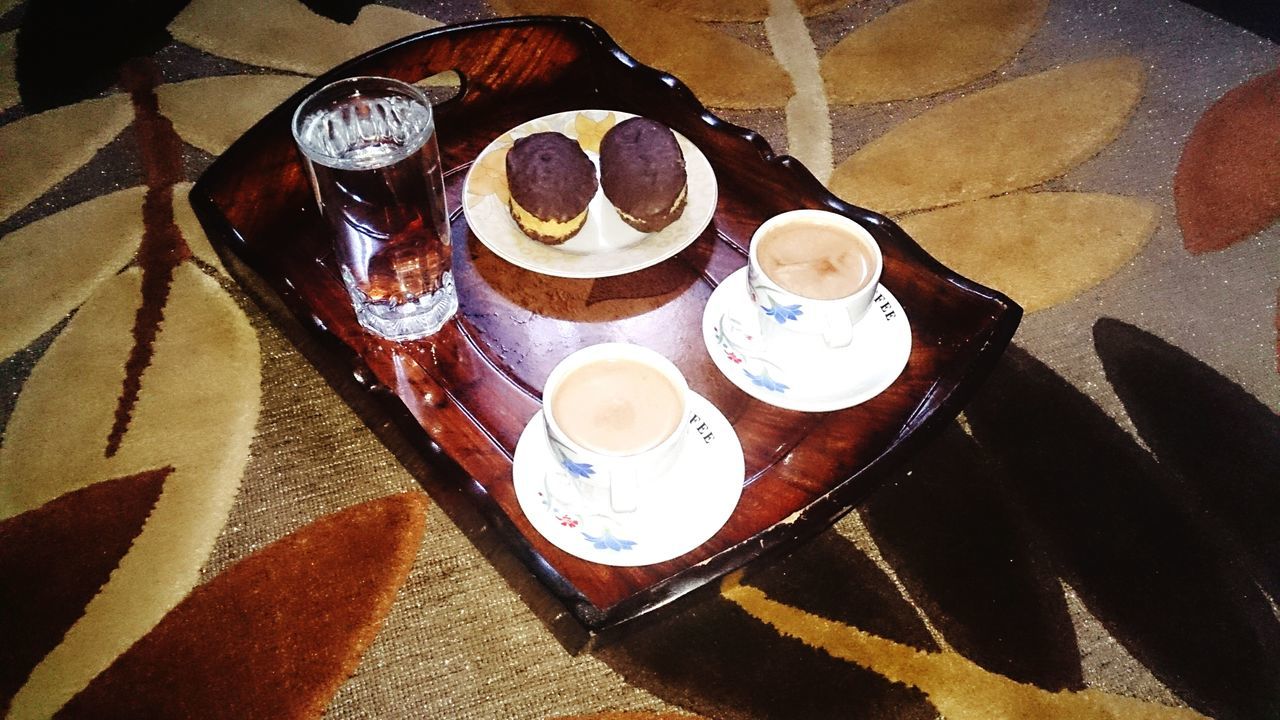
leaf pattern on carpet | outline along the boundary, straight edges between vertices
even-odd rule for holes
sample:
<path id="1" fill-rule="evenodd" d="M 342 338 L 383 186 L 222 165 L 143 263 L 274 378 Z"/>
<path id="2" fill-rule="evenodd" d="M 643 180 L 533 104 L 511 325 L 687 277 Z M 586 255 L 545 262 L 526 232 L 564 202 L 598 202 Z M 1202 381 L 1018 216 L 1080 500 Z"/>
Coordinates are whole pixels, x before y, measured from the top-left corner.
<path id="1" fill-rule="evenodd" d="M 721 108 L 746 109 L 783 107 L 794 91 L 792 82 L 773 57 L 713 28 L 690 19 L 669 14 L 639 3 L 621 3 L 610 0 L 491 0 L 490 4 L 502 15 L 566 15 L 587 17 L 598 24 L 628 53 L 641 62 L 675 75 L 705 104 Z"/>
<path id="2" fill-rule="evenodd" d="M 128 555 L 64 640 L 40 665 L 14 700 L 14 713 L 45 717 L 146 631 L 196 583 L 198 572 L 223 525 L 239 486 L 259 410 L 260 360 L 257 338 L 241 310 L 219 285 L 187 263 L 178 268 L 164 312 L 165 320 L 154 345 L 154 358 L 141 379 L 141 391 L 118 453 L 107 458 L 103 451 L 112 429 L 126 361 L 133 343 L 132 329 L 140 298 L 141 271 L 128 271 L 100 284 L 35 366 L 16 403 L 0 447 L 0 518 L 32 509 L 88 482 L 168 466 L 174 468 L 165 492 Z"/>
<path id="3" fill-rule="evenodd" d="M 1006 490 L 1002 469 L 963 429 L 963 422 L 952 424 L 922 452 L 906 460 L 897 475 L 905 480 L 883 486 L 857 511 L 882 560 L 947 647 L 987 670 L 1046 690 L 1083 689 L 1081 654 L 1069 608 L 1050 564 L 1041 547 L 1028 541 Z M 811 601 L 799 600 L 808 611 L 829 616 L 829 609 L 815 607 Z M 767 593 L 771 588 L 756 582 Z"/>
<path id="4" fill-rule="evenodd" d="M 1185 702 L 1208 716 L 1226 718 L 1275 717 L 1280 710 L 1280 632 L 1270 599 L 1207 512 L 1188 497 L 1183 480 L 1141 446 L 1089 397 L 1016 345 L 1007 351 L 989 380 L 964 411 L 975 440 L 1005 466 L 1003 488 L 1032 531 L 1027 540 L 1041 547 L 1060 577 L 1077 592 L 1084 604 L 1128 652 Z M 1209 385 L 1179 389 L 1203 394 L 1210 407 L 1227 389 L 1219 377 Z M 1144 371 L 1178 362 L 1176 358 L 1143 357 Z M 1217 422 L 1233 417 L 1213 412 Z M 1266 454 L 1245 461 L 1264 462 Z"/>
<path id="5" fill-rule="evenodd" d="M 16 31 L 0 33 L 0 112 L 15 105 L 20 101 L 20 97 L 15 74 L 15 50 Z"/>
<path id="6" fill-rule="evenodd" d="M 716 22 L 753 22 L 765 20 L 769 15 L 771 7 L 769 0 L 734 0 L 730 3 L 723 0 L 639 0 L 659 11 L 679 14 L 698 20 Z M 827 13 L 845 6 L 848 0 L 795 0 L 796 8 L 805 16 L 815 16 Z"/>
<path id="7" fill-rule="evenodd" d="M 171 469 L 166 468 L 100 482 L 62 496 L 38 508 L 0 522 L 0 609 L 0 636 L 6 639 L 0 647 L 0 716 L 5 713 L 14 694 L 40 659 L 55 647 L 128 550 L 158 498 Z"/>
<path id="8" fill-rule="evenodd" d="M 988 720 L 993 717 L 1032 717 L 1042 720 L 1188 720 L 1205 717 L 1188 709 L 1161 706 L 1095 690 L 1049 692 L 984 670 L 962 656 L 952 652 L 924 652 L 775 601 L 756 588 L 736 582 L 736 576 L 729 576 L 723 584 L 723 595 L 753 617 L 769 625 L 783 636 L 795 638 L 844 660 L 876 669 L 892 681 L 920 688 L 943 716 L 950 720 Z"/>
<path id="9" fill-rule="evenodd" d="M 41 0 L 25 4 L 16 43 L 18 52 L 15 73 L 22 95 L 22 104 L 27 111 L 37 112 L 98 96 L 117 83 L 122 68 L 138 58 L 148 56 L 171 41 L 165 27 L 186 0 L 156 0 L 140 5 L 129 0 L 103 0 L 89 4 L 68 0 Z"/>
<path id="10" fill-rule="evenodd" d="M 5 219 L 39 197 L 72 172 L 90 160 L 96 152 L 117 136 L 133 117 L 127 95 L 112 95 L 105 98 L 86 101 L 24 118 L 0 127 L 0 157 L 4 158 L 6 182 L 0 196 L 0 220 Z"/>
<path id="11" fill-rule="evenodd" d="M 822 58 L 822 74 L 830 102 L 846 104 L 872 103 L 923 97 L 959 86 L 990 73 L 1011 59 L 1042 24 L 1048 0 L 913 0 L 900 5 L 849 33 Z"/>
<path id="12" fill-rule="evenodd" d="M 5 282 L 0 285 L 0 357 L 6 357 L 26 346 L 63 319 L 86 299 L 97 285 L 116 274 L 131 261 L 143 234 L 142 207 L 146 188 L 136 187 L 104 195 L 43 218 L 0 238 L 0 270 L 5 270 Z M 23 269 L 20 273 L 7 270 L 19 267 Z"/>
<path id="13" fill-rule="evenodd" d="M 310 79 L 301 77 L 280 75 L 234 75 L 200 78 L 183 82 L 160 85 L 156 90 L 161 113 L 172 122 L 177 133 L 187 142 L 213 155 L 219 155 L 264 115 L 303 87 Z"/>
<path id="14" fill-rule="evenodd" d="M 189 194 L 194 184 L 190 182 L 184 182 L 173 185 L 174 200 L 173 205 L 174 221 L 192 257 L 208 265 L 223 275 L 227 274 L 202 225 L 197 218 L 189 200 Z"/>
<path id="15" fill-rule="evenodd" d="M 1174 199 L 1186 249 L 1195 254 L 1221 250 L 1271 225 L 1280 214 L 1280 68 L 1256 77 L 1228 91 L 1200 117 L 1187 140 L 1174 179 Z"/>
<path id="16" fill-rule="evenodd" d="M 901 218 L 900 225 L 933 256 L 957 273 L 1008 294 L 1029 313 L 1063 302 L 1104 281 L 1136 256 L 1155 232 L 1159 213 L 1157 207 L 1149 201 L 1097 193 L 1042 192 L 1013 194 L 964 203 Z"/>
<path id="17" fill-rule="evenodd" d="M 1121 57 L 1090 60 L 1009 81 L 940 106 L 902 123 L 857 151 L 837 168 L 829 185 L 833 192 L 852 203 L 886 213 L 899 213 L 983 198 L 1035 185 L 1060 175 L 1087 160 L 1115 139 L 1141 97 L 1145 72 L 1138 59 Z"/>
<path id="18" fill-rule="evenodd" d="M 145 717 L 190 718 L 317 718 L 375 637 L 413 563 L 425 528 L 426 495 L 414 492 L 369 501 L 326 516 L 243 559 L 194 591 L 57 713 L 56 718 Z"/>
<path id="19" fill-rule="evenodd" d="M 713 718 L 842 718 L 854 707 L 859 717 L 901 720 L 935 720 L 937 714 L 919 691 L 890 681 L 871 669 L 845 662 L 801 642 L 778 637 L 772 629 L 745 615 L 732 603 L 711 597 L 637 628 L 622 641 L 594 650 L 593 654 L 630 681 L 667 700 Z M 825 532 L 797 549 L 793 555 L 759 571 L 751 581 L 774 596 L 802 604 L 836 621 L 922 648 L 940 650 L 915 608 L 866 554 L 838 533 Z M 779 668 L 804 668 L 796 672 L 779 672 Z"/>
<path id="20" fill-rule="evenodd" d="M 345 25 L 316 14 L 296 0 L 262 0 L 249 5 L 216 0 L 193 0 L 168 27 L 176 39 L 210 53 L 253 65 L 314 76 L 322 74 L 349 58 L 406 35 L 440 26 L 439 22 L 408 11 L 377 5 L 366 6 L 351 25 Z"/>
<path id="21" fill-rule="evenodd" d="M 1083 718 L 1272 717 L 1280 706 L 1280 634 L 1263 588 L 1274 587 L 1274 558 L 1280 546 L 1272 520 L 1280 506 L 1270 475 L 1280 458 L 1280 418 L 1223 376 L 1156 338 L 1118 321 L 1102 320 L 1095 329 L 1099 355 L 1154 458 L 1092 401 L 1023 350 L 1013 347 L 961 419 L 859 509 L 880 558 L 903 590 L 887 588 L 889 595 L 917 610 L 940 641 L 883 622 L 883 607 L 846 589 L 885 586 L 881 571 L 860 572 L 847 565 L 858 549 L 847 547 L 813 558 L 839 536 L 829 531 L 777 565 L 757 573 L 746 596 L 731 587 L 723 595 L 780 632 L 893 681 L 920 688 L 948 719 L 1000 717 Z M 709 602 L 629 636 L 625 646 L 595 651 L 613 668 L 665 698 L 690 697 L 680 678 L 696 675 L 696 711 L 735 717 L 788 716 L 769 703 L 778 702 L 800 716 L 826 717 L 836 712 L 823 704 L 823 686 L 838 687 L 840 701 L 856 704 L 867 717 L 901 717 L 910 706 L 897 697 L 888 708 L 877 707 L 867 689 L 817 673 L 823 664 L 791 656 L 786 643 L 759 641 Z M 1069 585 L 1108 632 L 1194 711 L 1088 689 L 1070 612 L 1054 577 Z M 772 686 L 775 666 L 807 667 L 803 680 L 788 675 L 784 688 Z M 704 649 L 693 658 L 678 651 L 689 644 Z M 720 694 L 722 685 L 738 688 L 728 701 Z"/>
<path id="22" fill-rule="evenodd" d="M 1280 489 L 1275 476 L 1280 464 L 1280 415 L 1214 369 L 1149 332 L 1116 319 L 1102 318 L 1093 327 L 1094 345 L 1107 377 L 1144 442 L 1194 497 L 1195 506 L 1218 525 L 1233 547 L 1229 555 L 1249 564 L 1256 580 L 1275 598 L 1280 597 L 1280 505 Z"/>

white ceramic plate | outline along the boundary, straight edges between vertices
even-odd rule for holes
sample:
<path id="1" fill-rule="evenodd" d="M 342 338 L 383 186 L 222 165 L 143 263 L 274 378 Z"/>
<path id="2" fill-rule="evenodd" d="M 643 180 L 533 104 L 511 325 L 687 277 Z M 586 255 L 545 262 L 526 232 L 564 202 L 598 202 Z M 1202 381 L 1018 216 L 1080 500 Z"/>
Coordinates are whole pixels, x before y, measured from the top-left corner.
<path id="1" fill-rule="evenodd" d="M 510 215 L 506 198 L 505 165 L 500 161 L 515 140 L 538 132 L 555 131 L 584 142 L 587 155 L 598 168 L 598 155 L 589 139 L 579 140 L 579 130 L 607 125 L 610 114 L 617 123 L 636 116 L 619 111 L 581 110 L 544 116 L 519 125 L 493 141 L 477 156 L 463 184 L 463 211 L 475 236 L 499 257 L 528 270 L 554 276 L 570 278 L 598 278 L 624 274 L 654 265 L 672 256 L 692 243 L 710 223 L 716 206 L 718 189 L 714 173 L 704 154 L 680 133 L 675 133 L 685 159 L 688 182 L 688 194 L 684 213 L 673 223 L 657 233 L 642 233 L 623 222 L 600 188 L 588 206 L 588 219 L 578 234 L 561 245 L 550 246 L 525 237 Z"/>
<path id="2" fill-rule="evenodd" d="M 642 566 L 673 559 L 697 548 L 716 533 L 730 517 L 740 497 L 745 477 L 745 466 L 740 441 L 728 420 L 707 400 L 692 392 L 691 410 L 700 421 L 687 424 L 685 444 L 671 471 L 652 481 L 635 513 L 612 513 L 584 510 L 558 480 L 561 472 L 550 451 L 540 411 L 529 423 L 518 441 L 513 462 L 513 477 L 517 500 L 533 527 L 555 546 L 583 560 L 614 566 Z"/>
<path id="3" fill-rule="evenodd" d="M 742 391 L 764 402 L 788 409 L 809 412 L 833 411 L 860 404 L 881 393 L 895 381 L 905 367 L 911 351 L 911 331 L 905 312 L 894 296 L 881 284 L 867 315 L 854 326 L 854 337 L 849 346 L 808 358 L 803 365 L 783 364 L 771 355 L 759 340 L 757 313 L 746 287 L 747 267 L 728 276 L 713 292 L 705 308 L 702 326 L 704 342 L 717 368 Z"/>

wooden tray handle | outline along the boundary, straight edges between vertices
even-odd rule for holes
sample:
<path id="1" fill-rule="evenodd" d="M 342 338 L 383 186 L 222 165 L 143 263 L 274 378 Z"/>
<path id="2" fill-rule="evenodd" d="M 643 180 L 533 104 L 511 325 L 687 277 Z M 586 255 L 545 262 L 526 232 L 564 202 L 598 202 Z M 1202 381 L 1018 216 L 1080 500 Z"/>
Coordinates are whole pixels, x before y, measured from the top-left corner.
<path id="1" fill-rule="evenodd" d="M 587 54 L 601 55 L 605 47 L 616 47 L 599 27 L 584 19 L 565 17 L 528 17 L 489 21 L 438 28 L 409 36 L 352 59 L 317 79 L 315 87 L 342 78 L 357 75 L 377 75 L 414 83 L 441 72 L 456 71 L 462 80 L 458 94 L 439 105 L 442 113 L 452 105 L 484 102 L 488 97 L 501 96 L 509 103 L 511 94 L 520 90 L 544 85 L 547 78 L 555 76 Z M 620 59 L 627 57 L 619 51 L 616 56 Z"/>

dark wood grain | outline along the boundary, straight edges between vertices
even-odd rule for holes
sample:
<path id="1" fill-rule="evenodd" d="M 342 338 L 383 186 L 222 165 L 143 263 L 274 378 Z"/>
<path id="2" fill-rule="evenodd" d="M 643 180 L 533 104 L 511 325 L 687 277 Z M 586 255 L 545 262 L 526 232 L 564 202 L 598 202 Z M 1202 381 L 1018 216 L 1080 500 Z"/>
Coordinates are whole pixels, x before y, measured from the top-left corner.
<path id="1" fill-rule="evenodd" d="M 596 26 L 573 18 L 498 20 L 429 31 L 381 48 L 333 70 L 265 117 L 210 167 L 192 190 L 192 202 L 220 252 L 233 254 L 320 340 L 317 352 L 349 362 L 378 403 L 370 424 L 411 417 L 411 436 L 425 458 L 439 449 L 471 479 L 460 484 L 517 555 L 590 633 L 628 620 L 764 555 L 801 541 L 826 527 L 871 493 L 897 458 L 912 451 L 929 431 L 952 419 L 1008 343 L 1022 312 L 1010 299 L 957 276 L 929 257 L 892 220 L 837 200 L 795 160 L 776 156 L 758 135 L 716 119 L 676 79 L 635 63 Z M 463 76 L 461 92 L 436 111 L 450 208 L 458 208 L 462 182 L 470 163 L 489 142 L 515 125 L 549 113 L 592 107 L 648 115 L 678 130 L 703 150 L 718 177 L 719 199 L 712 223 L 693 244 L 675 257 L 634 277 L 571 281 L 530 273 L 496 257 L 474 238 L 460 212 L 453 213 L 454 267 L 462 305 L 458 318 L 428 340 L 395 344 L 361 330 L 332 264 L 326 234 L 290 136 L 289 117 L 299 100 L 325 82 L 357 74 L 385 75 L 412 82 L 448 69 Z M 747 475 L 741 502 L 725 527 L 699 549 L 679 558 L 645 568 L 615 568 L 577 560 L 548 543 L 532 528 L 517 504 L 511 480 L 512 457 L 519 432 L 540 407 L 539 390 L 555 362 L 580 346 L 613 338 L 646 344 L 670 357 L 688 377 L 692 389 L 713 401 L 733 424 L 744 446 Z M 827 208 L 857 219 L 877 238 L 886 256 L 883 282 L 900 301 L 912 323 L 913 349 L 904 373 L 885 393 L 855 408 L 823 415 L 786 411 L 749 398 L 719 374 L 704 348 L 699 327 L 703 306 L 716 284 L 745 263 L 745 249 L 756 226 L 777 212 L 803 207 Z"/>

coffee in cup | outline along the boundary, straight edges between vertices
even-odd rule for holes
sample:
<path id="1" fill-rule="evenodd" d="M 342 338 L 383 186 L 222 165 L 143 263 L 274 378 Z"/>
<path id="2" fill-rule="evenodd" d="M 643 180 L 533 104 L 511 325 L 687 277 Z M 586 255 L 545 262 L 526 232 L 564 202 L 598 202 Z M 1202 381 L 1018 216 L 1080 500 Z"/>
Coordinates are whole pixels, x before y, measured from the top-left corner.
<path id="1" fill-rule="evenodd" d="M 758 311 L 761 335 L 773 354 L 797 354 L 847 347 L 852 341 L 853 329 L 869 308 L 882 272 L 883 260 L 879 246 L 869 232 L 853 219 L 825 210 L 802 209 L 782 213 L 767 220 L 753 234 L 749 250 L 748 288 Z"/>
<path id="2" fill-rule="evenodd" d="M 835 300 L 852 295 L 870 282 L 877 259 L 866 243 L 848 230 L 825 220 L 799 219 L 793 222 L 777 224 L 761 235 L 757 252 L 760 267 L 765 275 L 784 289 L 801 296 L 819 300 Z"/>
<path id="3" fill-rule="evenodd" d="M 674 364 L 655 351 L 629 343 L 604 343 L 586 347 L 571 354 L 554 367 L 543 389 L 543 414 L 548 442 L 558 466 L 547 487 L 551 491 L 566 479 L 576 497 L 569 499 L 598 512 L 628 512 L 636 510 L 647 483 L 669 470 L 680 451 L 688 418 L 688 384 Z"/>
<path id="4" fill-rule="evenodd" d="M 648 363 L 626 358 L 602 358 L 576 368 L 564 376 L 553 399 L 552 413 L 566 436 L 585 448 L 602 454 L 631 455 L 656 446 L 672 434 L 680 424 L 683 401 L 680 391 L 662 372 Z"/>

